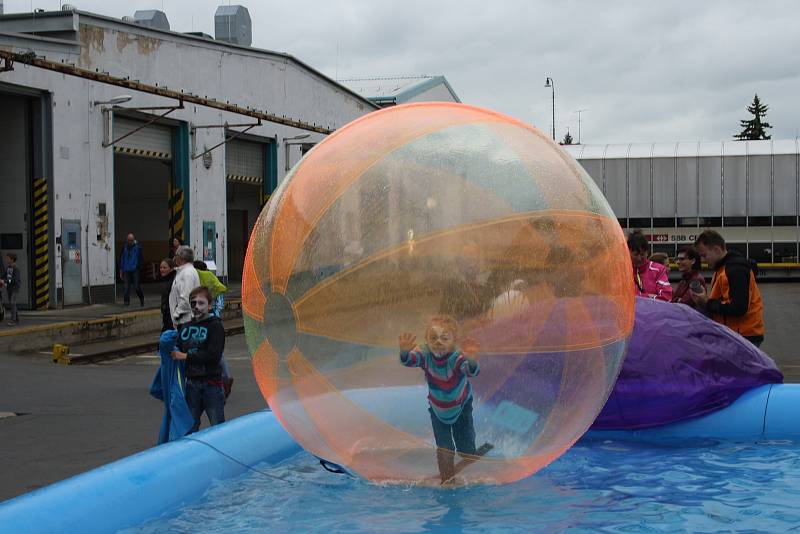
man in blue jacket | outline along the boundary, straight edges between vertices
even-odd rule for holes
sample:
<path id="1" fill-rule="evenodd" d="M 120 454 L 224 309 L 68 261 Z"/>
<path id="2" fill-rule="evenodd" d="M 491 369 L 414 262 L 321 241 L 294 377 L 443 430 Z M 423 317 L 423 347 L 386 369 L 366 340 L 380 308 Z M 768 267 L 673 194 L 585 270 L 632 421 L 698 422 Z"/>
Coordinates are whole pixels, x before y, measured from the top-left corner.
<path id="1" fill-rule="evenodd" d="M 144 264 L 141 247 L 135 239 L 134 234 L 129 233 L 120 258 L 120 276 L 124 282 L 124 306 L 130 306 L 130 289 L 132 284 L 139 298 L 141 307 L 144 307 L 144 296 L 140 284 L 140 270 Z"/>

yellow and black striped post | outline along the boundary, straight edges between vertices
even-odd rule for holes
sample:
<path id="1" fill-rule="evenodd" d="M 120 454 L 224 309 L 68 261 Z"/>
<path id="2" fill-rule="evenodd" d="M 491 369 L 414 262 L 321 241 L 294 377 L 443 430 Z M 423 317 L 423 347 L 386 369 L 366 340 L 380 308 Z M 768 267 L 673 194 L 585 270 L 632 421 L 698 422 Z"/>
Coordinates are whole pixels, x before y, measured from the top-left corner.
<path id="1" fill-rule="evenodd" d="M 169 196 L 170 228 L 170 235 L 184 241 L 184 198 L 183 189 L 175 186 L 170 182 L 168 186 Z"/>
<path id="2" fill-rule="evenodd" d="M 49 308 L 49 238 L 48 187 L 46 178 L 35 178 L 33 184 L 33 235 L 34 279 L 34 293 L 33 304 L 35 308 L 40 310 Z"/>

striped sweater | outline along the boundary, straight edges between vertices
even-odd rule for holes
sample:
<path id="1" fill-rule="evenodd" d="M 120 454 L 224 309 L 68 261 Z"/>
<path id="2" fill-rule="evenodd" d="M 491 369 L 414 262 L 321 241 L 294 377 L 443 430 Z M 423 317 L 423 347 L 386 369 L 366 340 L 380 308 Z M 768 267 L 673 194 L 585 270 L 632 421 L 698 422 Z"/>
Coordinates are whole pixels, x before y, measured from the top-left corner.
<path id="1" fill-rule="evenodd" d="M 472 398 L 472 388 L 467 377 L 476 376 L 479 372 L 479 366 L 477 362 L 469 360 L 458 350 L 440 357 L 433 354 L 427 346 L 423 345 L 409 352 L 400 352 L 400 362 L 407 367 L 419 367 L 424 370 L 429 389 L 428 400 L 432 411 L 440 421 L 446 424 L 453 424 L 459 417 L 463 408 Z"/>

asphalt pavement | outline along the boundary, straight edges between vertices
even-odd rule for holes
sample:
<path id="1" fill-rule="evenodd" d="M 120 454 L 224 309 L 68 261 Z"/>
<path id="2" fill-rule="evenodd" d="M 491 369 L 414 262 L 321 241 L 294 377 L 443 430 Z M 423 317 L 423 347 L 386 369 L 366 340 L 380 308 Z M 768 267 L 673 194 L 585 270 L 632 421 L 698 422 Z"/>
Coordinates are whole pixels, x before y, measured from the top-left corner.
<path id="1" fill-rule="evenodd" d="M 149 396 L 148 390 L 160 361 L 156 355 L 141 355 L 90 365 L 54 365 L 48 355 L 24 356 L 0 354 L 0 365 L 4 383 L 0 391 L 0 412 L 20 414 L 0 418 L 0 501 L 4 500 L 155 446 L 163 413 L 163 403 Z M 253 376 L 243 334 L 227 338 L 225 354 L 234 380 L 233 391 L 224 408 L 228 419 L 267 408 Z M 203 417 L 203 427 L 207 426 L 207 420 Z"/>
<path id="2" fill-rule="evenodd" d="M 140 355 L 98 364 L 69 366 L 52 364 L 49 354 L 21 356 L 3 353 L 0 347 L 0 373 L 4 381 L 0 394 L 0 501 L 7 499 L 154 446 L 162 416 L 163 404 L 148 395 L 148 388 L 158 367 L 158 358 L 154 355 Z M 764 284 L 761 288 L 765 304 L 766 339 L 761 348 L 773 357 L 789 382 L 800 382 L 800 358 L 797 353 L 800 342 L 800 283 Z M 225 408 L 228 419 L 266 408 L 253 377 L 243 335 L 234 335 L 226 340 L 226 356 L 235 378 L 233 392 Z"/>

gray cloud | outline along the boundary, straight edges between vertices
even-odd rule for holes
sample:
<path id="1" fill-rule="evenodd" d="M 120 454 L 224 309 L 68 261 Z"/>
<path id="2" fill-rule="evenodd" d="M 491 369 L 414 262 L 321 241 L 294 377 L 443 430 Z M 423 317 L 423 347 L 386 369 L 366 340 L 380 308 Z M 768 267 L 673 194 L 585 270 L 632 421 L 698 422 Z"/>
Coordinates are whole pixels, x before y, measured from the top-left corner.
<path id="1" fill-rule="evenodd" d="M 248 5 L 254 24 L 254 46 L 288 52 L 331 77 L 384 76 L 403 74 L 444 74 L 464 102 L 495 109 L 550 131 L 551 91 L 543 87 L 546 76 L 556 79 L 557 134 L 562 137 L 567 127 L 577 135 L 577 108 L 589 108 L 583 115 L 582 132 L 583 142 L 633 142 L 731 139 L 755 91 L 771 107 L 768 116 L 774 138 L 795 137 L 800 126 L 800 113 L 794 99 L 800 80 L 793 51 L 800 47 L 800 32 L 796 31 L 800 3 L 789 1 L 748 2 L 743 0 L 691 2 L 589 1 L 554 2 L 514 0 L 487 2 L 446 0 L 437 2 L 360 0 L 343 1 L 307 0 L 301 4 L 260 0 Z M 164 8 L 174 30 L 213 33 L 213 14 L 218 2 L 205 0 L 135 0 L 129 1 L 73 0 L 80 9 L 117 17 L 139 9 Z M 6 12 L 30 10 L 30 0 L 5 0 Z M 36 1 L 34 7 L 58 9 L 58 1 Z"/>

